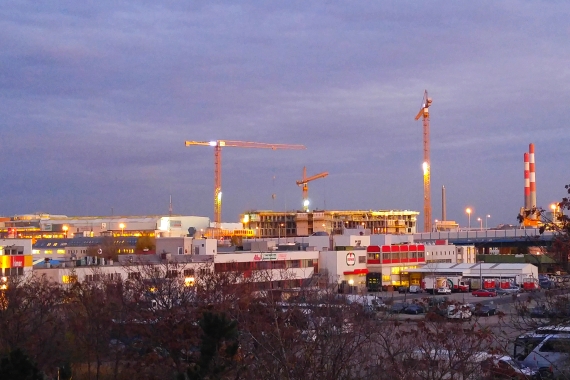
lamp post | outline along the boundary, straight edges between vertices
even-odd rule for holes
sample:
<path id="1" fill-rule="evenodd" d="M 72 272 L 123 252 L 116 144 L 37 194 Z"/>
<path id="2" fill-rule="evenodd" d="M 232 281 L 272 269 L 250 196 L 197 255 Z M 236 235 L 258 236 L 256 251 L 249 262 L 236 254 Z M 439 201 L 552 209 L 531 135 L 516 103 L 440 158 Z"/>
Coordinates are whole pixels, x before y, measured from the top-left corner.
<path id="1" fill-rule="evenodd" d="M 468 229 L 472 228 L 471 227 L 470 223 L 471 215 L 472 211 L 471 208 L 467 208 L 466 211 L 466 212 L 468 215 Z"/>
<path id="2" fill-rule="evenodd" d="M 121 228 L 121 236 L 125 235 L 124 234 L 125 223 L 124 225 L 124 223 L 120 223 L 119 227 Z"/>
<path id="3" fill-rule="evenodd" d="M 487 213 L 485 220 L 485 229 L 488 229 L 487 220 L 492 216 L 488 214 Z"/>
<path id="4" fill-rule="evenodd" d="M 62 228 L 63 231 L 65 235 L 66 240 L 68 237 L 68 228 L 70 228 L 66 225 L 65 224 Z"/>
<path id="5" fill-rule="evenodd" d="M 480 222 L 480 229 L 482 232 L 483 228 L 482 225 L 483 223 L 482 218 L 478 217 L 477 220 L 478 221 Z"/>
<path id="6" fill-rule="evenodd" d="M 481 290 L 484 289 L 482 277 L 482 263 L 484 263 L 484 261 L 479 261 L 480 267 L 480 288 Z"/>
<path id="7" fill-rule="evenodd" d="M 437 232 L 438 230 L 438 224 L 439 220 L 437 219 L 435 219 L 434 222 L 434 232 Z"/>

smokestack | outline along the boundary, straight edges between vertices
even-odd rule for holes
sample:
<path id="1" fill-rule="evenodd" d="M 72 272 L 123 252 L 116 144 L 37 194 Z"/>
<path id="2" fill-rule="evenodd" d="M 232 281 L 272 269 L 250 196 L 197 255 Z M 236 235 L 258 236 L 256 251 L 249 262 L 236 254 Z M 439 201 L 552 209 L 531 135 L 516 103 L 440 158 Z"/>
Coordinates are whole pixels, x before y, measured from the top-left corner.
<path id="1" fill-rule="evenodd" d="M 530 207 L 530 184 L 529 175 L 530 177 L 529 168 L 529 155 L 528 153 L 524 153 L 524 209 L 529 211 Z"/>
<path id="2" fill-rule="evenodd" d="M 446 221 L 446 199 L 445 186 L 442 186 L 442 221 Z"/>
<path id="3" fill-rule="evenodd" d="M 536 189 L 535 166 L 535 157 L 534 153 L 535 153 L 534 145 L 532 142 L 529 146 L 529 164 L 530 186 L 530 208 L 534 208 L 537 206 L 536 193 Z"/>

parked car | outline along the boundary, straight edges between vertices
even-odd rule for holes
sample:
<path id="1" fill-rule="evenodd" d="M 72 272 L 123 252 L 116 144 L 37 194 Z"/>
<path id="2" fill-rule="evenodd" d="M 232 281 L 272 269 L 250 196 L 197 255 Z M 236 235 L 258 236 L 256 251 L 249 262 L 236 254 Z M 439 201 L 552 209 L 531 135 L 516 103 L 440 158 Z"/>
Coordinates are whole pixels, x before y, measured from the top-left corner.
<path id="1" fill-rule="evenodd" d="M 533 318 L 547 318 L 549 315 L 549 311 L 545 305 L 538 305 L 531 309 L 530 313 L 530 317 Z"/>
<path id="2" fill-rule="evenodd" d="M 439 289 L 438 287 L 437 293 L 440 294 L 451 294 L 451 289 L 447 287 L 440 287 Z"/>
<path id="3" fill-rule="evenodd" d="M 421 287 L 418 285 L 411 285 L 409 288 L 409 292 L 412 293 L 421 293 L 422 291 Z"/>
<path id="4" fill-rule="evenodd" d="M 421 314 L 425 312 L 424 308 L 420 305 L 414 303 L 407 306 L 403 311 L 403 313 L 408 314 Z"/>
<path id="5" fill-rule="evenodd" d="M 477 304 L 479 305 L 475 305 L 475 307 L 473 310 L 473 314 L 479 316 L 488 316 L 495 315 L 497 311 L 497 305 L 493 304 Z"/>
<path id="6" fill-rule="evenodd" d="M 472 314 L 471 305 L 469 304 L 465 304 L 463 305 L 449 305 L 447 306 L 447 310 L 446 317 L 452 319 L 461 319 L 459 320 L 467 319 L 471 319 Z"/>
<path id="7" fill-rule="evenodd" d="M 497 293 L 488 289 L 480 289 L 472 292 L 472 295 L 476 297 L 496 297 L 497 295 Z"/>
<path id="8" fill-rule="evenodd" d="M 501 295 L 516 294 L 521 292 L 520 287 L 516 286 L 512 286 L 509 288 L 499 288 L 495 289 L 495 292 L 498 294 L 496 295 Z"/>
<path id="9" fill-rule="evenodd" d="M 539 372 L 516 361 L 509 356 L 494 356 L 490 361 L 489 371 L 492 378 L 519 379 L 540 379 L 542 378 Z"/>
<path id="10" fill-rule="evenodd" d="M 408 308 L 408 304 L 406 303 L 395 303 L 390 307 L 389 311 L 391 314 L 395 314 L 402 313 L 407 306 Z"/>
<path id="11" fill-rule="evenodd" d="M 398 289 L 398 293 L 409 293 L 410 291 L 409 292 L 409 287 L 405 286 L 400 286 Z"/>

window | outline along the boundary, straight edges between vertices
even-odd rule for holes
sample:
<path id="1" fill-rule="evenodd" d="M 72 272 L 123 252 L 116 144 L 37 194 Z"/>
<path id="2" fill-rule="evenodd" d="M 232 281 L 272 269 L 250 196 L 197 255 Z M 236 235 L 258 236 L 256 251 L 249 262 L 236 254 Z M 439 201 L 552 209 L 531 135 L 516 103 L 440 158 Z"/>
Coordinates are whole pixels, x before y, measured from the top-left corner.
<path id="1" fill-rule="evenodd" d="M 366 263 L 366 256 L 359 256 L 358 259 L 359 264 Z"/>
<path id="2" fill-rule="evenodd" d="M 45 250 L 45 252 L 43 253 L 47 254 L 51 254 L 54 252 L 51 250 Z"/>
<path id="3" fill-rule="evenodd" d="M 312 267 L 314 266 L 313 261 L 314 260 L 307 260 L 307 267 Z"/>
<path id="4" fill-rule="evenodd" d="M 570 352 L 570 338 L 552 337 L 543 343 L 542 347 L 538 350 L 541 352 Z"/>
<path id="5" fill-rule="evenodd" d="M 176 270 L 168 270 L 166 274 L 166 277 L 169 278 L 174 278 L 178 277 L 179 272 Z"/>
<path id="6" fill-rule="evenodd" d="M 183 271 L 185 277 L 190 277 L 194 276 L 195 272 L 194 269 L 185 269 L 184 272 Z"/>
<path id="7" fill-rule="evenodd" d="M 178 255 L 180 255 L 184 254 L 183 247 L 177 247 L 178 251 Z"/>
<path id="8" fill-rule="evenodd" d="M 129 272 L 127 278 L 130 279 L 140 279 L 141 277 L 140 272 Z"/>
<path id="9" fill-rule="evenodd" d="M 291 260 L 290 263 L 290 267 L 293 268 L 300 268 L 300 260 Z"/>

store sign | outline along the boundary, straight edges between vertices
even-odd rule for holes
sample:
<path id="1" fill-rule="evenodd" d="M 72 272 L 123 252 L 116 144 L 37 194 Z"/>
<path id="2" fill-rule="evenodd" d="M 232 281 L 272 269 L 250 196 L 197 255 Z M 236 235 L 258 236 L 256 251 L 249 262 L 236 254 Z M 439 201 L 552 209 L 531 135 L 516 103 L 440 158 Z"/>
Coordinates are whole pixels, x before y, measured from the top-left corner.
<path id="1" fill-rule="evenodd" d="M 273 260 L 277 260 L 277 254 L 275 253 L 266 253 L 262 254 L 262 260 L 265 261 Z"/>
<path id="2" fill-rule="evenodd" d="M 356 262 L 356 257 L 354 253 L 352 252 L 348 252 L 346 256 L 346 264 L 349 266 L 354 266 Z"/>
<path id="3" fill-rule="evenodd" d="M 22 256 L 12 256 L 11 259 L 12 259 L 11 266 L 16 268 L 21 267 L 23 268 L 24 266 L 24 257 Z"/>
<path id="4" fill-rule="evenodd" d="M 181 220 L 170 220 L 170 228 L 181 228 L 182 226 Z"/>

